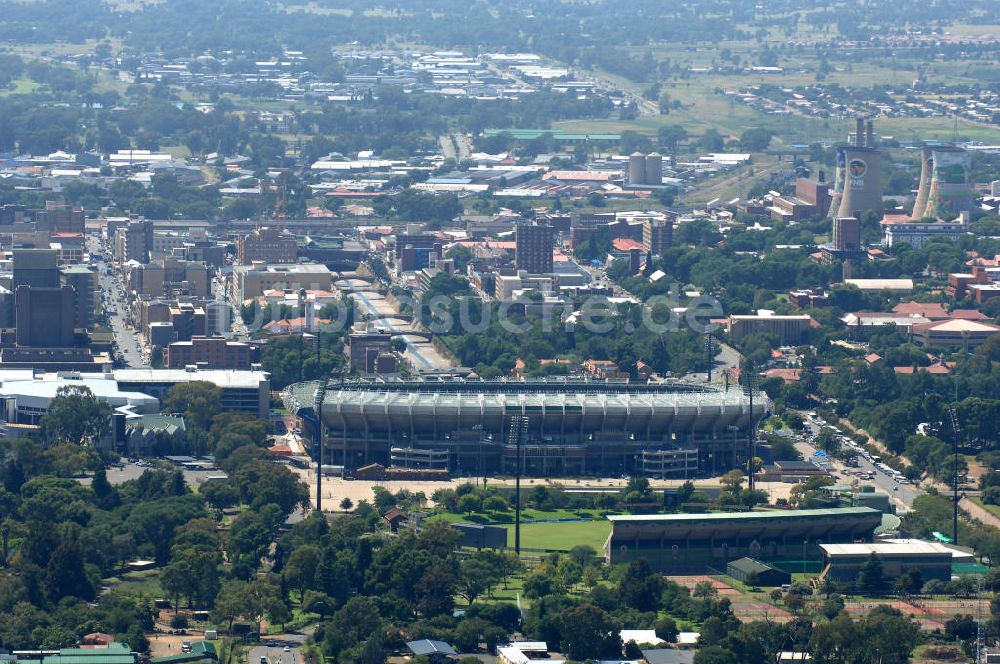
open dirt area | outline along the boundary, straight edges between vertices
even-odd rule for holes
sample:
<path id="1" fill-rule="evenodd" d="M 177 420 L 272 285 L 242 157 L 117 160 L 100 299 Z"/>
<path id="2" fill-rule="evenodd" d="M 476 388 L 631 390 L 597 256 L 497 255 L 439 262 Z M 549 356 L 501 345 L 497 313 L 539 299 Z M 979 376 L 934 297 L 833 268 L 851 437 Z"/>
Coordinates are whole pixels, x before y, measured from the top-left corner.
<path id="1" fill-rule="evenodd" d="M 373 487 L 379 486 L 393 492 L 406 489 L 412 492 L 423 492 L 429 500 L 434 492 L 440 489 L 454 488 L 463 483 L 481 483 L 485 480 L 480 477 L 469 477 L 455 478 L 445 481 L 395 481 L 347 480 L 326 475 L 323 479 L 323 494 L 324 508 L 330 510 L 338 509 L 339 504 L 345 497 L 356 503 L 360 500 L 371 500 L 375 497 Z M 560 479 L 521 478 L 522 487 L 530 488 L 537 485 L 561 486 L 580 489 L 621 488 L 628 482 L 622 479 Z M 771 503 L 780 498 L 788 498 L 793 485 L 781 483 L 760 483 L 757 487 L 767 492 Z M 293 468 L 309 486 L 311 499 L 315 504 L 316 494 L 316 474 L 313 468 L 303 469 Z M 651 480 L 650 484 L 654 488 L 673 487 L 680 486 L 685 480 Z M 697 487 L 719 486 L 719 478 L 699 478 L 694 480 Z M 501 485 L 514 486 L 513 478 L 486 478 L 487 485 Z"/>

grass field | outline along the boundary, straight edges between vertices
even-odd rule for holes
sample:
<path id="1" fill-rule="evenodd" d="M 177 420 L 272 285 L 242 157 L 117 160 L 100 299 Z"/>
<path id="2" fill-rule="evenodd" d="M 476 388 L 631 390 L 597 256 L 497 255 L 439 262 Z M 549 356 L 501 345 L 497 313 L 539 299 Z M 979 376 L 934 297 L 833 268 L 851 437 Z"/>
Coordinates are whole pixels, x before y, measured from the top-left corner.
<path id="1" fill-rule="evenodd" d="M 977 497 L 969 496 L 970 500 L 982 507 L 990 513 L 1000 519 L 1000 506 L 994 505 L 986 504 L 982 502 L 981 498 Z"/>
<path id="2" fill-rule="evenodd" d="M 0 96 L 24 94 L 29 94 L 34 92 L 41 86 L 39 84 L 29 78 L 21 78 L 14 80 L 10 88 L 4 89 L 0 89 Z"/>
<path id="3" fill-rule="evenodd" d="M 611 531 L 611 523 L 606 520 L 595 521 L 554 523 L 521 523 L 521 547 L 529 549 L 541 549 L 563 551 L 570 551 L 574 546 L 587 545 L 599 553 L 603 551 L 604 543 Z M 506 524 L 508 532 L 508 546 L 513 548 L 515 536 L 513 524 Z"/>
<path id="4" fill-rule="evenodd" d="M 598 510 L 553 510 L 547 511 L 527 509 L 522 511 L 521 544 L 523 548 L 567 551 L 578 545 L 589 545 L 599 552 L 603 550 L 604 543 L 611 531 L 611 525 Z M 513 548 L 515 539 L 513 522 L 514 517 L 513 512 L 503 513 L 498 515 L 481 513 L 461 514 L 442 512 L 430 518 L 451 523 L 476 523 L 490 525 L 500 525 L 508 529 L 508 546 Z M 582 519 L 593 519 L 586 521 L 552 522 L 561 519 Z M 533 521 L 547 521 L 543 523 L 530 523 Z"/>
<path id="5" fill-rule="evenodd" d="M 104 580 L 104 585 L 112 591 L 132 596 L 142 596 L 155 599 L 164 596 L 159 583 L 159 570 L 154 569 L 135 572 L 127 572 L 118 577 L 112 577 Z"/>

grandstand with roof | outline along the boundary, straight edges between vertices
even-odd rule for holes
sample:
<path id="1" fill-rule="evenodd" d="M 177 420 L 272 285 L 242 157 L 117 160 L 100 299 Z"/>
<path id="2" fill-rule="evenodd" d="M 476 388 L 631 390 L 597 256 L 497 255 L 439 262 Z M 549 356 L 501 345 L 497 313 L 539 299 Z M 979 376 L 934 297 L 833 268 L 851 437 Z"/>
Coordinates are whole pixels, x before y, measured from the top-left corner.
<path id="1" fill-rule="evenodd" d="M 613 529 L 605 543 L 605 557 L 610 564 L 625 563 L 638 558 L 645 558 L 654 569 L 671 573 L 703 573 L 706 569 L 725 570 L 728 562 L 744 557 L 775 564 L 786 571 L 819 571 L 822 544 L 843 544 L 872 541 L 875 530 L 883 523 L 883 513 L 868 506 L 821 509 L 753 511 L 731 513 L 628 515 L 609 515 Z"/>
<path id="2" fill-rule="evenodd" d="M 459 474 L 513 473 L 516 467 L 516 444 L 508 438 L 512 416 L 527 417 L 528 431 L 522 442 L 523 473 L 534 475 L 639 474 L 657 477 L 688 477 L 700 474 L 715 474 L 745 462 L 751 418 L 749 397 L 740 390 L 678 383 L 655 384 L 569 379 L 515 381 L 426 378 L 418 380 L 386 379 L 330 384 L 326 389 L 322 409 L 326 443 L 324 462 L 354 469 L 372 463 L 393 466 L 446 469 Z M 300 384 L 286 390 L 286 405 L 309 420 L 319 384 Z M 754 394 L 752 419 L 758 423 L 771 408 L 765 394 Z"/>

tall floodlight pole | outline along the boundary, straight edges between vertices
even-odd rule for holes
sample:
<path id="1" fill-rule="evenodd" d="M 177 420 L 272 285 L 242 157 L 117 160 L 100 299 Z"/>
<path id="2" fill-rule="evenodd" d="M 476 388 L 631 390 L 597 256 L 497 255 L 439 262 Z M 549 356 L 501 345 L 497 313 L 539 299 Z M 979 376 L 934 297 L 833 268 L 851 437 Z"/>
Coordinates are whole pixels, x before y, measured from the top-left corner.
<path id="1" fill-rule="evenodd" d="M 713 344 L 711 332 L 706 332 L 705 337 L 706 358 L 707 362 L 706 379 L 706 383 L 711 383 L 712 370 L 714 361 L 712 350 L 713 350 Z"/>
<path id="2" fill-rule="evenodd" d="M 961 428 L 955 407 L 950 407 L 948 412 L 954 436 L 953 443 L 953 471 L 952 475 L 953 501 L 953 544 L 958 545 L 958 517 L 959 495 L 959 441 Z"/>
<path id="3" fill-rule="evenodd" d="M 756 386 L 756 370 L 753 362 L 749 360 L 745 360 L 742 365 L 740 373 L 740 382 L 749 402 L 749 457 L 747 462 L 748 482 L 748 487 L 751 492 L 755 489 L 754 467 L 755 450 L 756 440 L 756 423 L 753 410 L 754 402 L 754 393 Z"/>
<path id="4" fill-rule="evenodd" d="M 323 454 L 325 443 L 325 430 L 322 413 L 322 406 L 325 398 L 326 386 L 326 381 L 323 380 L 317 390 L 315 401 L 315 412 L 318 420 L 319 440 L 319 446 L 317 464 L 317 493 L 316 508 L 317 512 L 322 512 L 322 488 L 323 466 Z"/>
<path id="5" fill-rule="evenodd" d="M 514 440 L 516 452 L 515 487 L 515 554 L 520 555 L 520 533 L 521 511 L 521 495 L 520 488 L 522 455 L 521 457 L 522 442 L 527 433 L 528 425 L 528 418 L 520 415 L 516 415 L 511 418 L 509 433 L 509 438 Z"/>

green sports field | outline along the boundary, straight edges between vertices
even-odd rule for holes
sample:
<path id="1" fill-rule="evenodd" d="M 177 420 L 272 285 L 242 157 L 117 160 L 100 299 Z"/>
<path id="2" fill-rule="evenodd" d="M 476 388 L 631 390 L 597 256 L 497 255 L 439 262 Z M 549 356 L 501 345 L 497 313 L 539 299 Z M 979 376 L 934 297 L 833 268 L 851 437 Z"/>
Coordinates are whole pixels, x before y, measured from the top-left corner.
<path id="1" fill-rule="evenodd" d="M 592 521 L 553 523 L 537 523 L 521 524 L 521 547 L 528 549 L 541 549 L 567 551 L 578 545 L 588 545 L 599 553 L 603 551 L 604 543 L 611 531 L 611 523 L 606 520 Z M 514 525 L 506 525 L 508 532 L 508 547 L 514 547 Z"/>

